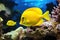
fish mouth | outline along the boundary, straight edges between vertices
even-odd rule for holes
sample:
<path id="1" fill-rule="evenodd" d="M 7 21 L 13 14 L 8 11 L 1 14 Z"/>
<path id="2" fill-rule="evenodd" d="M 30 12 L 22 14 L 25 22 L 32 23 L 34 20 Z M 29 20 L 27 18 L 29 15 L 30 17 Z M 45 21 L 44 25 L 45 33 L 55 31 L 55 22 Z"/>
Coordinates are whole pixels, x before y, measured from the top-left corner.
<path id="1" fill-rule="evenodd" d="M 22 22 L 18 23 L 22 25 Z"/>
<path id="2" fill-rule="evenodd" d="M 25 25 L 25 23 L 20 22 L 20 25 Z"/>

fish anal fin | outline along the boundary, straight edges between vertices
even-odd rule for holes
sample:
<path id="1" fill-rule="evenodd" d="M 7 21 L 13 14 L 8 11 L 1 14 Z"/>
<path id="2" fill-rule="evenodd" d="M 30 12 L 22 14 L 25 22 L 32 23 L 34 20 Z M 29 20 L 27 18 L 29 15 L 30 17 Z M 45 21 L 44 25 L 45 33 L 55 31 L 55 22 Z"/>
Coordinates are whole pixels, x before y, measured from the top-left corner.
<path id="1" fill-rule="evenodd" d="M 44 21 L 42 18 L 35 26 L 40 26 Z"/>

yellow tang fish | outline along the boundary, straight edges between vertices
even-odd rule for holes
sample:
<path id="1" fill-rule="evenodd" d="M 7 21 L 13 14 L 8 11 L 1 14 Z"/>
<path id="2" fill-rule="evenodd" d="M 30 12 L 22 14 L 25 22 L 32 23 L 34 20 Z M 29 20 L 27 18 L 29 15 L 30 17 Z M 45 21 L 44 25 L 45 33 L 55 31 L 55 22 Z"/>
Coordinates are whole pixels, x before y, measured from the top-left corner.
<path id="1" fill-rule="evenodd" d="M 9 20 L 7 23 L 8 26 L 15 26 L 16 24 L 17 23 L 12 20 Z"/>
<path id="2" fill-rule="evenodd" d="M 30 8 L 24 11 L 21 17 L 20 24 L 26 26 L 39 26 L 44 22 L 43 18 L 47 20 L 50 20 L 49 11 L 47 11 L 43 14 L 42 10 L 39 8 L 32 7 L 34 8 Z"/>

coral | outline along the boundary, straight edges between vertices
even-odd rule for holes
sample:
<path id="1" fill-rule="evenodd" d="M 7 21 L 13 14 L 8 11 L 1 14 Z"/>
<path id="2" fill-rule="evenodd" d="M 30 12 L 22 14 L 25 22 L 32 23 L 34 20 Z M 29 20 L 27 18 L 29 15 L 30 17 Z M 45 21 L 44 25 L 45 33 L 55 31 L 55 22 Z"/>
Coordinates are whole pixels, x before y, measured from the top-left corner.
<path id="1" fill-rule="evenodd" d="M 52 18 L 54 18 L 56 22 L 60 23 L 60 17 L 59 19 L 60 15 L 60 4 L 56 7 L 54 7 L 54 10 L 53 8 L 51 14 L 52 12 Z"/>
<path id="2" fill-rule="evenodd" d="M 9 32 L 3 35 L 11 35 L 11 39 L 16 40 L 19 34 L 19 32 L 20 34 L 23 29 L 24 28 L 20 27 L 15 30 L 10 32 Z"/>
<path id="3" fill-rule="evenodd" d="M 51 38 L 54 40 L 55 39 L 56 40 L 56 33 L 54 31 L 50 31 L 46 29 L 45 30 L 42 30 L 41 28 L 36 28 L 36 30 L 32 31 L 26 32 L 25 35 L 21 37 L 22 34 L 22 32 L 21 35 L 19 35 L 19 39 L 18 40 L 48 40 L 46 39 L 48 37 L 50 40 Z M 28 30 L 30 30 L 29 28 Z M 27 30 L 26 30 L 27 31 Z M 21 38 L 20 37 L 21 37 Z"/>

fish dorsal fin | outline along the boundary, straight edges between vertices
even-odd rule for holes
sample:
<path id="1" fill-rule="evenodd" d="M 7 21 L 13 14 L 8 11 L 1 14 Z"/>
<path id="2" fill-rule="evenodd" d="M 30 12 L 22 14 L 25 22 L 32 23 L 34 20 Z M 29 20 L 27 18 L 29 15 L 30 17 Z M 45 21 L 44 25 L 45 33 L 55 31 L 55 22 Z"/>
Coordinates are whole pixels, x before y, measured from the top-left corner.
<path id="1" fill-rule="evenodd" d="M 34 26 L 39 26 L 45 21 L 43 19 L 39 19 L 41 20 Z"/>
<path id="2" fill-rule="evenodd" d="M 43 18 L 47 20 L 50 20 L 49 11 L 47 11 L 43 14 Z"/>
<path id="3" fill-rule="evenodd" d="M 43 12 L 42 11 L 40 8 L 39 8 L 34 7 L 30 8 L 24 11 L 33 11 L 40 15 L 42 15 Z"/>

